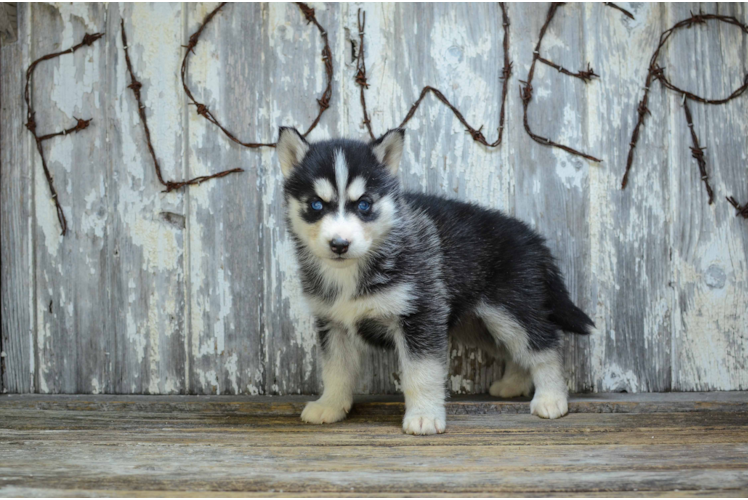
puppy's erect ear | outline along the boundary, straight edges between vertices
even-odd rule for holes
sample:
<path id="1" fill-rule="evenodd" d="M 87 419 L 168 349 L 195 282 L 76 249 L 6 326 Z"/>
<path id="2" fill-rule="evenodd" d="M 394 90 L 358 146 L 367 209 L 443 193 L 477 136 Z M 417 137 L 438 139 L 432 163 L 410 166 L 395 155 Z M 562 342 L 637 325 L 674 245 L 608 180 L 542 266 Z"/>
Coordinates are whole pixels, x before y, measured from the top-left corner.
<path id="1" fill-rule="evenodd" d="M 276 145 L 276 148 L 283 176 L 288 177 L 295 166 L 299 165 L 309 149 L 309 145 L 303 137 L 295 128 L 289 127 L 280 127 L 279 132 L 279 138 Z"/>
<path id="2" fill-rule="evenodd" d="M 402 155 L 404 144 L 404 129 L 391 129 L 378 139 L 372 142 L 370 145 L 377 160 L 387 167 L 391 174 L 395 175 L 397 173 Z"/>

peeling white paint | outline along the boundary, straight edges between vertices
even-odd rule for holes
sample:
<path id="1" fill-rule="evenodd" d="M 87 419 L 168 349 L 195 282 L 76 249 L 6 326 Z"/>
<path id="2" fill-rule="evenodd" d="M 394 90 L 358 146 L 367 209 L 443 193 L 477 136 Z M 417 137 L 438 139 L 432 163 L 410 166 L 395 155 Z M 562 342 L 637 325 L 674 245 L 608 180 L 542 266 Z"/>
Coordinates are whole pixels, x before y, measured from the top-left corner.
<path id="1" fill-rule="evenodd" d="M 640 392 L 638 377 L 632 370 L 625 370 L 613 362 L 604 367 L 604 371 L 602 387 L 602 392 L 618 392 L 622 391 L 633 392 Z"/>
<path id="2" fill-rule="evenodd" d="M 214 329 L 214 333 L 216 340 L 216 350 L 218 354 L 223 354 L 225 349 L 225 320 L 232 312 L 232 297 L 230 285 L 230 281 L 226 280 L 224 269 L 220 266 L 216 273 L 218 284 L 218 288 L 213 294 L 218 296 L 220 308 L 217 314 L 216 323 Z M 231 328 L 233 331 L 233 324 Z"/>
<path id="3" fill-rule="evenodd" d="M 236 353 L 231 353 L 227 358 L 225 362 L 225 366 L 227 371 L 228 377 L 232 387 L 232 393 L 235 394 L 239 393 L 238 376 L 238 357 Z"/>
<path id="4" fill-rule="evenodd" d="M 146 340 L 145 332 L 138 330 L 138 325 L 135 320 L 133 314 L 132 309 L 128 309 L 126 317 L 127 320 L 126 327 L 127 340 L 131 343 L 136 353 L 138 359 L 142 360 L 145 356 Z"/>

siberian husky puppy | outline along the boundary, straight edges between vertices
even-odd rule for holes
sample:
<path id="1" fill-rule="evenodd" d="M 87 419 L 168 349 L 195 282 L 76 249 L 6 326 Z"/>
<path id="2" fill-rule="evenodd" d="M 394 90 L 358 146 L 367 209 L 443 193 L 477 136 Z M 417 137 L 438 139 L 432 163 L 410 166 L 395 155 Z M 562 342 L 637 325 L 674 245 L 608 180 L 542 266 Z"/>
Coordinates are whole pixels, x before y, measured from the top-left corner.
<path id="1" fill-rule="evenodd" d="M 397 350 L 406 407 L 402 430 L 410 434 L 437 434 L 446 430 L 445 393 L 448 359 L 448 339 L 508 355 L 505 374 L 490 387 L 491 395 L 503 397 L 529 396 L 535 388 L 530 411 L 539 417 L 554 419 L 567 414 L 567 391 L 559 353 L 561 331 L 587 335 L 594 326 L 592 320 L 571 301 L 560 272 L 542 238 L 521 221 L 476 205 L 402 190 L 397 175 L 403 149 L 404 131 L 396 128 L 371 143 L 339 139 L 310 144 L 294 128 L 281 128 L 276 149 L 283 175 L 288 227 L 295 243 L 304 294 L 315 316 L 322 359 L 323 395 L 306 406 L 300 418 L 309 423 L 332 423 L 344 419 L 351 406 L 360 357 L 367 344 Z"/>

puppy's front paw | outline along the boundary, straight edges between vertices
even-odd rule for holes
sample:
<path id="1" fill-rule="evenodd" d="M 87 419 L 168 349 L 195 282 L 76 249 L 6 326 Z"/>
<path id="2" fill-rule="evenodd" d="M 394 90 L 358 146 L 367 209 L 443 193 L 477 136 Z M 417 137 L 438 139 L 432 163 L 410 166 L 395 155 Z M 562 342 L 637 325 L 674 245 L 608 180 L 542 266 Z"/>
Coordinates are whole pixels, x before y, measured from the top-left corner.
<path id="1" fill-rule="evenodd" d="M 531 413 L 542 418 L 555 419 L 568 414 L 568 405 L 566 395 L 560 392 L 549 392 L 539 393 L 537 391 L 530 405 Z"/>
<path id="2" fill-rule="evenodd" d="M 420 412 L 406 413 L 403 422 L 403 431 L 408 434 L 417 435 L 428 435 L 440 433 L 444 433 L 446 429 L 446 416 L 444 411 L 435 415 Z"/>
<path id="3" fill-rule="evenodd" d="M 347 409 L 341 406 L 331 405 L 324 402 L 316 401 L 308 403 L 302 412 L 301 417 L 302 421 L 309 423 L 316 424 L 332 423 L 340 421 L 346 418 L 347 412 L 350 408 Z"/>

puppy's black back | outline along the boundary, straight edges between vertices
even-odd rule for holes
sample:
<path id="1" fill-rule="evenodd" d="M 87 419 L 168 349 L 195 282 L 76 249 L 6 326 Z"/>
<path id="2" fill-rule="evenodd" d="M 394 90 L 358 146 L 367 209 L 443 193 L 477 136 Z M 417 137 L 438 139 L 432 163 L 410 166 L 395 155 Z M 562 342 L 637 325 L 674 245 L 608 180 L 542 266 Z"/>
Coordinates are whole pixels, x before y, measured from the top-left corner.
<path id="1" fill-rule="evenodd" d="M 495 210 L 487 209 L 474 204 L 416 193 L 404 193 L 405 202 L 414 209 L 422 211 L 434 222 L 440 237 L 443 256 L 443 272 L 451 306 L 450 327 L 471 313 L 475 305 L 482 302 L 502 307 L 526 328 L 530 337 L 530 344 L 538 350 L 554 346 L 558 340 L 558 330 L 582 334 L 589 333 L 589 327 L 594 326 L 592 320 L 571 302 L 560 272 L 543 238 L 524 223 Z"/>

